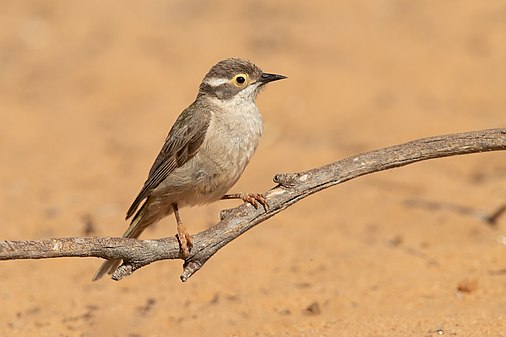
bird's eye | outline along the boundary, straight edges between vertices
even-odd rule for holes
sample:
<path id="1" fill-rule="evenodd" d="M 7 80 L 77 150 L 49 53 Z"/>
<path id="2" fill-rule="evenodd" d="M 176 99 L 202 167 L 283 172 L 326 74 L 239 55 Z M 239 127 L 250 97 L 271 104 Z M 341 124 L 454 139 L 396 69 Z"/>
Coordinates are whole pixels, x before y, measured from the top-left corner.
<path id="1" fill-rule="evenodd" d="M 235 76 L 234 75 L 233 81 L 234 85 L 241 88 L 245 86 L 248 82 L 248 75 L 244 74 L 239 74 Z"/>

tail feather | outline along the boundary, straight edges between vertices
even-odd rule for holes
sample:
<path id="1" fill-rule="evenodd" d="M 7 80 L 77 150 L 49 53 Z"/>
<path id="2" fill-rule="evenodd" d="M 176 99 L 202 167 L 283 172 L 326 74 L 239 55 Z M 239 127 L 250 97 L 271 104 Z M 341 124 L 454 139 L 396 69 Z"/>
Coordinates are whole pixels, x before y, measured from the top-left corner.
<path id="1" fill-rule="evenodd" d="M 135 215 L 128 229 L 123 235 L 124 238 L 138 238 L 145 228 L 150 225 L 154 221 L 149 221 L 150 219 L 146 217 L 147 213 L 148 205 L 148 200 L 147 200 Z M 119 267 L 122 262 L 122 259 L 114 259 L 105 261 L 97 271 L 93 277 L 91 281 L 96 281 L 100 279 L 107 274 L 113 274 L 115 270 Z"/>

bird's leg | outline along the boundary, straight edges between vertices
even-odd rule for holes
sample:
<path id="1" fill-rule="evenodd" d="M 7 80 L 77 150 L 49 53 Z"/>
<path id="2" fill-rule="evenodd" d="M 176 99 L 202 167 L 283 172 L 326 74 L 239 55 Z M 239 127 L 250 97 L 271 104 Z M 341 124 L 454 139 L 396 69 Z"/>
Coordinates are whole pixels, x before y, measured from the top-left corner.
<path id="1" fill-rule="evenodd" d="M 234 194 L 227 194 L 222 197 L 222 199 L 240 199 L 253 205 L 257 210 L 258 206 L 258 202 L 259 203 L 266 209 L 270 208 L 265 198 L 262 194 L 246 193 L 236 193 Z"/>
<path id="2" fill-rule="evenodd" d="M 191 249 L 193 245 L 191 237 L 187 231 L 186 232 L 186 228 L 182 222 L 179 212 L 178 208 L 177 203 L 172 203 L 172 207 L 174 212 L 177 224 L 177 230 L 178 232 L 177 237 L 179 241 L 182 253 L 184 260 L 188 256 Z"/>

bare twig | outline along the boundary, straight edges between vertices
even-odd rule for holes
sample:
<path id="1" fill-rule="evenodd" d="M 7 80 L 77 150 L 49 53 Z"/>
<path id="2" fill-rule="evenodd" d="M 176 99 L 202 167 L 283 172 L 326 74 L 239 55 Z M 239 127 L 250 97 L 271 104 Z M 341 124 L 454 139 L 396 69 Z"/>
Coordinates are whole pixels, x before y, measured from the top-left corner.
<path id="1" fill-rule="evenodd" d="M 184 269 L 180 279 L 185 281 L 201 268 L 209 258 L 221 248 L 248 230 L 278 213 L 302 199 L 316 192 L 363 175 L 402 166 L 429 159 L 489 151 L 506 150 L 506 128 L 501 128 L 426 138 L 350 157 L 306 172 L 277 174 L 273 179 L 278 185 L 265 193 L 269 208 L 256 208 L 246 203 L 236 208 L 222 212 L 221 221 L 214 226 L 193 236 L 193 248 L 184 263 Z M 0 260 L 53 258 L 58 257 L 98 257 L 108 259 L 119 258 L 124 260 L 123 264 L 113 274 L 113 279 L 118 280 L 144 266 L 159 260 L 181 258 L 178 241 L 173 237 L 156 240 L 144 240 L 104 237 L 96 238 L 65 238 L 30 241 L 0 241 Z"/>

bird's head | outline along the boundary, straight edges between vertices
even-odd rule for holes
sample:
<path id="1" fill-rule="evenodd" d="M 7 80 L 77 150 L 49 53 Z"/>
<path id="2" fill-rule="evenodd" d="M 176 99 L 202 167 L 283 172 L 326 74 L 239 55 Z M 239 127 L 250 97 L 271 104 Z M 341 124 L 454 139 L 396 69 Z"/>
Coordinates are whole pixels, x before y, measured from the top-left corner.
<path id="1" fill-rule="evenodd" d="M 261 87 L 270 82 L 286 78 L 286 76 L 262 72 L 262 70 L 254 64 L 248 61 L 236 58 L 229 58 L 219 62 L 211 68 L 204 78 L 200 86 L 199 95 L 207 95 L 222 100 L 230 100 L 234 98 L 239 98 L 245 100 L 254 101 Z"/>

